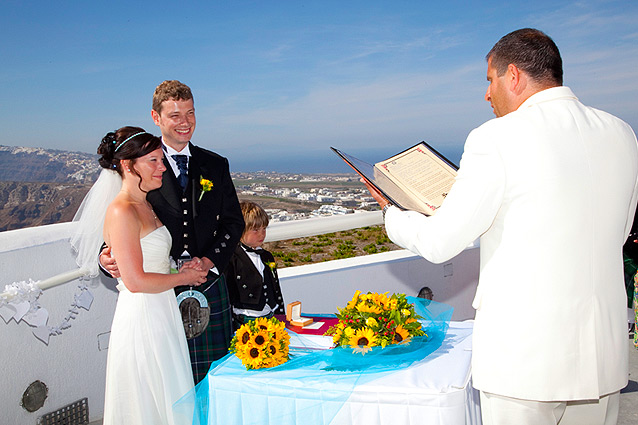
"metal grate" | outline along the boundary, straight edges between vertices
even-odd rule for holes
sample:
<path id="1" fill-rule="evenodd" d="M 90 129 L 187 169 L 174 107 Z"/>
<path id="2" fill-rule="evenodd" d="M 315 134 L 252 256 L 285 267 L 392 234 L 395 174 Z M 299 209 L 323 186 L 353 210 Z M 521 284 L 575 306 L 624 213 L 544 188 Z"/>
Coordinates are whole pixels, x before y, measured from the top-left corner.
<path id="1" fill-rule="evenodd" d="M 49 413 L 38 418 L 37 425 L 85 425 L 89 423 L 89 417 L 88 398 L 84 398 L 61 408 L 54 412 Z"/>

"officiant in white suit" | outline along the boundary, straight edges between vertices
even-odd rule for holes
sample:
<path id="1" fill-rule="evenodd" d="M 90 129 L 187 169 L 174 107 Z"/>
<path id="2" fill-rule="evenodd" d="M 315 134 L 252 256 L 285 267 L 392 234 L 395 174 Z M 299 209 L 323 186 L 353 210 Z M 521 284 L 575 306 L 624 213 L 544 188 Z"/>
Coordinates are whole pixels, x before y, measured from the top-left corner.
<path id="1" fill-rule="evenodd" d="M 396 243 L 438 264 L 451 258 L 480 236 L 480 278 L 473 305 L 476 310 L 472 367 L 474 386 L 481 391 L 483 425 L 616 424 L 620 391 L 628 382 L 626 295 L 623 284 L 622 246 L 630 231 L 638 194 L 638 151 L 635 134 L 627 124 L 612 115 L 583 105 L 569 88 L 562 86 L 562 61 L 558 49 L 550 37 L 535 29 L 521 29 L 504 36 L 487 55 L 487 77 L 489 84 L 485 97 L 497 116 L 471 132 L 467 138 L 456 181 L 440 209 L 431 217 L 393 207 L 372 187 L 368 187 L 383 208 L 388 236 Z"/>

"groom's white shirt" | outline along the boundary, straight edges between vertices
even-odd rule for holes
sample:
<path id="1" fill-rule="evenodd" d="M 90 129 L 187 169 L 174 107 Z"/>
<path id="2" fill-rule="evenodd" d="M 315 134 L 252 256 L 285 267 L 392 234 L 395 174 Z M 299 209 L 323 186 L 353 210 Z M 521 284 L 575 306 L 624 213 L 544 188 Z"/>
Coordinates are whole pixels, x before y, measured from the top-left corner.
<path id="1" fill-rule="evenodd" d="M 190 143 L 187 144 L 182 151 L 177 151 L 171 147 L 167 145 L 163 143 L 163 149 L 168 162 L 170 165 L 174 175 L 178 177 L 180 173 L 179 169 L 173 155 L 186 155 L 189 161 L 191 156 L 190 149 Z"/>
<path id="2" fill-rule="evenodd" d="M 480 279 L 473 305 L 476 309 L 472 369 L 474 386 L 483 391 L 516 398 L 535 400 L 570 400 L 591 399 L 620 390 L 628 383 L 626 297 L 623 281 L 622 246 L 630 231 L 638 195 L 638 152 L 635 135 L 627 124 L 607 113 L 584 106 L 567 87 L 555 87 L 534 94 L 512 113 L 489 121 L 471 132 L 467 139 L 456 182 L 440 209 L 430 218 L 393 207 L 386 213 L 386 228 L 391 240 L 433 262 L 442 262 L 456 255 L 475 239 L 480 236 Z"/>

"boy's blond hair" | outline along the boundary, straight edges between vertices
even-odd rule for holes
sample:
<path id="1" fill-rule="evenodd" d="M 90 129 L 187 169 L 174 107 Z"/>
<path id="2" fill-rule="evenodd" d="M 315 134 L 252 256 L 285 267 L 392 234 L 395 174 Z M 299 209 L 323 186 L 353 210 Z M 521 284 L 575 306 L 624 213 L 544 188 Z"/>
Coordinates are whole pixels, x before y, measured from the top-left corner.
<path id="1" fill-rule="evenodd" d="M 269 223 L 269 219 L 268 215 L 262 207 L 257 204 L 253 202 L 247 201 L 240 202 L 240 206 L 244 219 L 245 223 L 245 227 L 244 232 L 248 230 L 253 230 L 267 227 Z"/>

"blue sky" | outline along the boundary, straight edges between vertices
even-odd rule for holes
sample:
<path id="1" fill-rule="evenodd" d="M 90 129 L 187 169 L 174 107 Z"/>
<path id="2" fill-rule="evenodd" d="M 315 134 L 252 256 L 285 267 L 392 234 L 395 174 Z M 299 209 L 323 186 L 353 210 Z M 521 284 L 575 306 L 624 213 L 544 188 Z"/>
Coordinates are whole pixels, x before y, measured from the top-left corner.
<path id="1" fill-rule="evenodd" d="M 456 162 L 468 131 L 494 116 L 483 98 L 486 86 L 484 55 L 502 35 L 521 27 L 537 27 L 554 38 L 563 56 L 566 82 L 584 103 L 612 112 L 638 128 L 638 1 L 536 1 L 521 5 L 506 5 L 502 2 L 356 1 L 220 1 L 148 2 L 24 1 L 4 0 L 0 6 L 0 145 L 27 146 L 94 152 L 103 134 L 124 125 L 137 125 L 159 135 L 149 115 L 153 88 L 165 79 L 178 79 L 193 88 L 198 124 L 193 142 L 229 158 L 233 172 L 260 169 L 283 171 L 348 171 L 328 149 L 331 145 L 373 162 L 425 139 Z"/>

